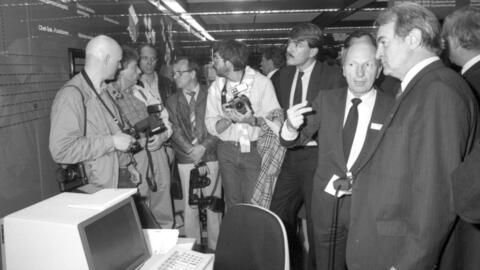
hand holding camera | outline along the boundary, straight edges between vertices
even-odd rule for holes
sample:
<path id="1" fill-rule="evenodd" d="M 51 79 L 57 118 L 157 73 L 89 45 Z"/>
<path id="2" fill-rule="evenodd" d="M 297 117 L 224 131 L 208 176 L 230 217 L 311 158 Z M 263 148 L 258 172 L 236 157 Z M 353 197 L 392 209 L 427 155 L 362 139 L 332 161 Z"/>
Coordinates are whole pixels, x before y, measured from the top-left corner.
<path id="1" fill-rule="evenodd" d="M 113 135 L 112 137 L 115 149 L 119 150 L 120 151 L 125 152 L 129 150 L 131 146 L 135 141 L 135 139 L 131 136 L 127 134 L 120 131 Z"/>

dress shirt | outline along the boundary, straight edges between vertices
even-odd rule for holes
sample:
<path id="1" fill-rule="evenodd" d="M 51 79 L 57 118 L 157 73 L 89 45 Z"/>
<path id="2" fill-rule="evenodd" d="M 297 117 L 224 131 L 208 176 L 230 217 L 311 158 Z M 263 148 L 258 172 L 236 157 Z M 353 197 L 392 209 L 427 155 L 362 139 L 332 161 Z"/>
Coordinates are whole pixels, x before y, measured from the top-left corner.
<path id="1" fill-rule="evenodd" d="M 198 84 L 194 87 L 193 92 L 195 92 L 195 96 L 194 94 L 195 100 L 198 100 L 198 95 L 200 87 L 201 86 L 197 83 Z M 192 97 L 191 95 L 187 94 L 185 90 L 182 89 L 182 92 L 185 97 L 187 101 L 187 104 L 189 104 Z"/>
<path id="2" fill-rule="evenodd" d="M 410 81 L 425 67 L 435 61 L 439 60 L 441 59 L 437 56 L 433 56 L 425 59 L 414 65 L 406 74 L 404 78 L 401 82 L 401 90 L 403 94 L 403 92 Z"/>
<path id="3" fill-rule="evenodd" d="M 464 64 L 462 68 L 461 73 L 463 75 L 473 66 L 478 62 L 480 62 L 480 54 L 474 57 Z"/>
<path id="4" fill-rule="evenodd" d="M 304 73 L 301 79 L 302 79 L 302 101 L 305 101 L 307 96 L 308 87 L 311 74 L 315 65 L 316 61 L 314 61 L 311 65 L 304 70 L 303 71 Z M 291 87 L 289 102 L 289 106 L 290 108 L 293 104 L 293 100 L 297 81 L 298 75 L 298 74 L 300 70 L 297 67 L 293 80 Z"/>
<path id="5" fill-rule="evenodd" d="M 159 80 L 158 76 L 155 71 L 154 74 L 154 79 L 152 83 L 149 83 L 146 78 L 145 75 L 142 75 L 140 79 L 143 83 L 144 85 L 144 89 L 147 91 L 161 103 L 162 101 L 160 95 L 160 93 L 158 87 L 158 80 Z"/>
<path id="6" fill-rule="evenodd" d="M 363 101 L 358 105 L 358 120 L 354 139 L 352 145 L 347 163 L 347 170 L 349 170 L 355 162 L 359 155 L 363 147 L 366 137 L 370 122 L 371 117 L 375 103 L 377 93 L 375 89 L 372 90 L 360 97 L 355 97 L 352 93 L 349 88 L 347 95 L 344 117 L 343 125 L 345 125 L 346 119 L 349 111 L 352 104 L 351 100 L 354 98 L 359 98 Z"/>
<path id="7" fill-rule="evenodd" d="M 271 79 L 271 78 L 275 73 L 276 71 L 277 73 L 278 69 L 275 69 L 271 71 L 266 75 L 267 77 L 267 78 Z"/>
<path id="8" fill-rule="evenodd" d="M 253 126 L 243 123 L 232 124 L 220 134 L 216 132 L 216 123 L 221 119 L 226 117 L 222 110 L 221 95 L 226 79 L 221 77 L 217 77 L 210 87 L 207 99 L 207 104 L 205 122 L 208 132 L 213 135 L 218 137 L 223 141 L 239 141 L 242 132 L 246 130 L 249 141 L 257 141 L 261 133 L 261 127 Z M 249 86 L 246 95 L 249 99 L 253 108 L 254 116 L 259 117 L 265 117 L 269 112 L 280 108 L 274 89 L 272 82 L 265 76 L 247 66 L 245 70 L 244 82 Z M 233 82 L 227 81 L 227 101 L 231 100 L 231 91 L 241 82 Z"/>
<path id="9" fill-rule="evenodd" d="M 374 89 L 369 92 L 360 97 L 359 97 L 362 101 L 358 106 L 358 110 L 359 116 L 355 136 L 352 145 L 347 163 L 348 171 L 355 162 L 359 155 L 361 151 L 366 138 L 367 133 L 370 123 L 370 121 L 376 99 L 377 91 Z M 286 123 L 283 124 L 281 131 L 281 136 L 284 140 L 289 141 L 295 140 L 300 132 L 296 131 L 293 132 L 286 128 Z M 350 99 L 357 98 L 350 92 L 352 91 L 348 90 L 344 115 L 343 123 L 344 125 L 350 108 L 352 104 Z"/>

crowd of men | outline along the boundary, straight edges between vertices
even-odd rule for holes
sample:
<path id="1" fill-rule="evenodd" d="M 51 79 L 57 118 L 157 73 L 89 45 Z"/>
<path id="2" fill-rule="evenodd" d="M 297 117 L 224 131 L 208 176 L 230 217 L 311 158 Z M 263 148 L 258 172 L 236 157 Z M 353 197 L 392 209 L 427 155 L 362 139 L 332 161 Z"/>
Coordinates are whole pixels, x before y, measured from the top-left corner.
<path id="1" fill-rule="evenodd" d="M 235 40 L 219 41 L 213 48 L 212 64 L 217 76 L 210 86 L 201 84 L 201 66 L 190 57 L 177 57 L 173 64 L 173 83 L 155 71 L 158 57 L 155 48 L 147 44 L 136 50 L 120 46 L 108 36 L 97 36 L 87 44 L 84 70 L 65 84 L 55 98 L 51 116 L 50 151 L 55 161 L 62 164 L 84 163 L 89 184 L 102 188 L 137 187 L 162 227 L 169 228 L 173 223 L 170 189 L 170 168 L 174 159 L 185 196 L 185 234 L 199 240 L 207 234 L 209 248 L 215 250 L 222 214 L 197 200 L 205 198 L 221 198 L 223 188 L 226 210 L 239 203 L 257 203 L 271 210 L 281 218 L 287 230 L 292 269 L 479 269 L 480 259 L 475 253 L 480 247 L 480 142 L 477 131 L 480 95 L 480 10 L 472 7 L 458 9 L 448 16 L 442 26 L 432 12 L 418 4 L 405 2 L 380 13 L 375 23 L 378 29 L 375 37 L 359 30 L 346 39 L 339 66 L 319 61 L 323 34 L 319 27 L 310 23 L 300 24 L 291 29 L 286 49 L 271 47 L 264 51 L 260 64 L 263 74 L 248 65 L 248 46 Z M 210 183 L 192 198 L 188 198 L 193 176 L 210 178 Z M 298 221 L 302 206 L 305 212 L 304 236 L 309 251 L 302 245 Z M 147 129 L 140 129 L 137 124 L 150 117 L 161 123 L 161 131 L 157 132 L 151 120 Z M 444 49 L 450 61 L 461 68 L 459 73 L 443 63 L 439 56 Z"/>

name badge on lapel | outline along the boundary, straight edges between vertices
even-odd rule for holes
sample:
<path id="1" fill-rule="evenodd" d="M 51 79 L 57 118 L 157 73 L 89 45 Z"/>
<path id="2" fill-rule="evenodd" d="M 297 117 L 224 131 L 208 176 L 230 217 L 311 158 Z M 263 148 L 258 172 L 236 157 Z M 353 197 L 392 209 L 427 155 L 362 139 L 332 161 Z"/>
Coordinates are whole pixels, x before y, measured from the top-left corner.
<path id="1" fill-rule="evenodd" d="M 370 126 L 371 129 L 376 130 L 381 130 L 382 126 L 383 126 L 382 124 L 374 123 L 372 122 Z"/>

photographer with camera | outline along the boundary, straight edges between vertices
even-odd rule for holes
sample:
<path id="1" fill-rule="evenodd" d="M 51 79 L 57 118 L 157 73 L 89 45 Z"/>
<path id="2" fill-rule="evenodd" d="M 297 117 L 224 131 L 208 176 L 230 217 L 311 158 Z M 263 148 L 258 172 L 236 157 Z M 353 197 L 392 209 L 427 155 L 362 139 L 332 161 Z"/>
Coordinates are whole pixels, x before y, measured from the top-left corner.
<path id="1" fill-rule="evenodd" d="M 171 140 L 178 164 L 178 169 L 184 194 L 189 193 L 185 200 L 185 236 L 196 238 L 198 243 L 201 243 L 201 233 L 205 224 L 208 241 L 208 248 L 215 250 L 221 219 L 221 213 L 213 211 L 211 202 L 221 199 L 221 184 L 218 174 L 218 162 L 216 153 L 218 138 L 209 134 L 205 126 L 205 115 L 207 96 L 207 86 L 199 84 L 200 68 L 198 64 L 188 57 L 180 57 L 175 60 L 173 67 L 173 75 L 178 91 L 168 98 L 166 105 L 169 112 L 173 130 Z M 203 176 L 207 183 L 201 183 Z M 206 223 L 201 221 L 206 216 Z"/>
<path id="2" fill-rule="evenodd" d="M 129 132 L 137 141 L 132 148 L 139 172 L 141 173 L 142 181 L 139 186 L 140 193 L 145 200 L 159 224 L 164 228 L 171 228 L 173 224 L 173 218 L 170 194 L 170 173 L 166 153 L 162 144 L 171 136 L 172 132 L 171 125 L 168 120 L 168 112 L 146 91 L 136 84 L 141 72 L 138 66 L 139 55 L 137 51 L 129 47 L 123 47 L 123 55 L 121 61 L 122 69 L 117 72 L 116 80 L 110 83 L 108 89 L 114 99 L 118 109 L 124 119 Z"/>
<path id="3" fill-rule="evenodd" d="M 66 83 L 58 92 L 53 102 L 51 114 L 51 122 L 49 144 L 49 148 L 54 161 L 61 164 L 72 164 L 83 165 L 78 167 L 82 172 L 84 167 L 85 175 L 91 185 L 97 188 L 117 188 L 119 182 L 138 181 L 139 176 L 133 164 L 133 157 L 128 151 L 135 139 L 131 136 L 122 132 L 123 121 L 106 90 L 105 80 L 113 78 L 117 69 L 119 68 L 122 51 L 118 43 L 109 37 L 101 35 L 94 38 L 87 44 L 84 70 Z M 83 173 L 69 173 L 65 176 L 71 176 L 75 178 Z M 60 179 L 65 182 L 76 180 L 74 179 Z"/>
<path id="4" fill-rule="evenodd" d="M 227 209 L 239 203 L 250 203 L 257 180 L 260 172 L 262 160 L 257 148 L 257 141 L 263 131 L 260 127 L 265 120 L 264 118 L 269 112 L 280 108 L 272 83 L 268 78 L 248 66 L 248 49 L 245 44 L 232 40 L 226 40 L 216 44 L 213 49 L 213 66 L 218 76 L 210 87 L 207 102 L 206 117 L 205 121 L 208 132 L 220 138 L 217 151 L 221 176 L 225 193 L 225 198 Z M 278 121 L 277 125 L 282 126 Z"/>

